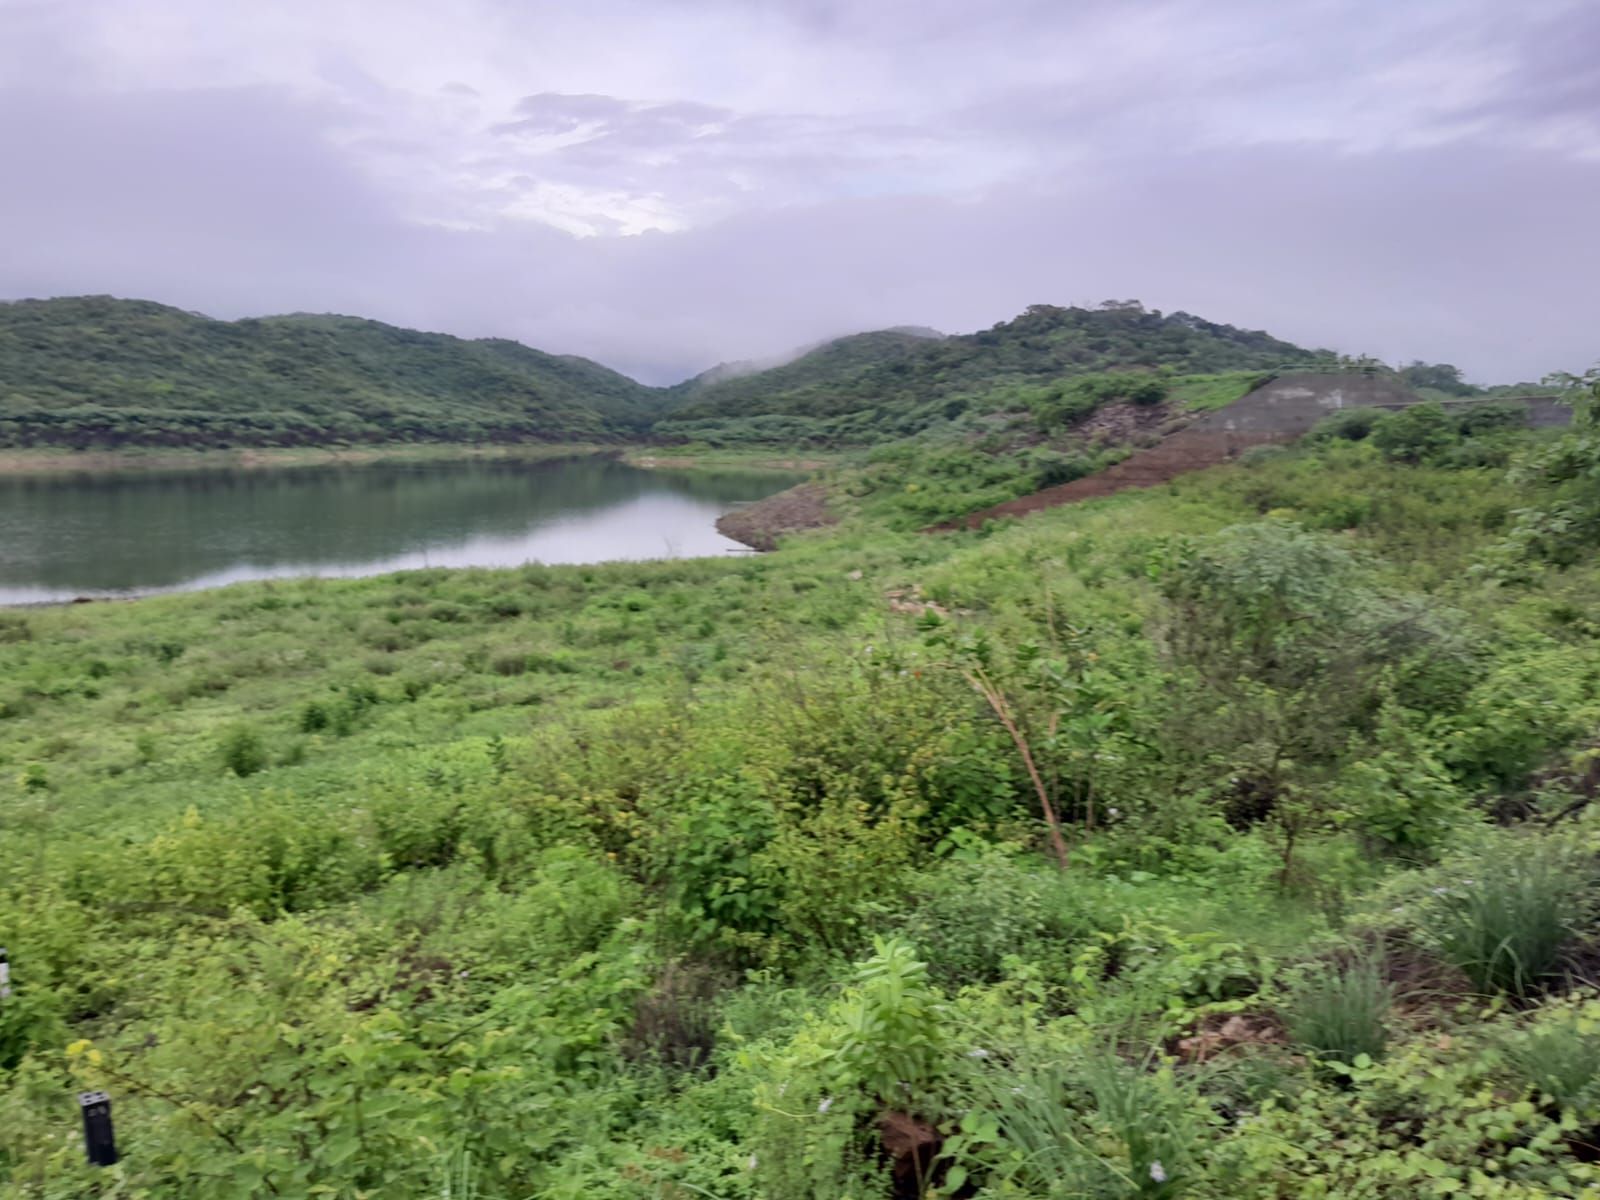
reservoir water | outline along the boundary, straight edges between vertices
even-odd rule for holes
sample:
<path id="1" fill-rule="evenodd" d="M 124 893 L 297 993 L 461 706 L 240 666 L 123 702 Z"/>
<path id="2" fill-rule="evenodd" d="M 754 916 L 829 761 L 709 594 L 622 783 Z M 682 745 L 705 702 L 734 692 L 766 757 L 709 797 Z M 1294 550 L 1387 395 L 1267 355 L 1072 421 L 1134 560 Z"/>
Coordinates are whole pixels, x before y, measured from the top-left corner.
<path id="1" fill-rule="evenodd" d="M 0 605 L 212 587 L 243 580 L 302 575 L 355 576 L 429 566 L 502 566 L 727 554 L 743 548 L 715 531 L 715 518 L 737 505 L 783 490 L 804 476 L 767 471 L 643 470 L 607 457 L 540 462 L 496 461 L 0 477 Z"/>

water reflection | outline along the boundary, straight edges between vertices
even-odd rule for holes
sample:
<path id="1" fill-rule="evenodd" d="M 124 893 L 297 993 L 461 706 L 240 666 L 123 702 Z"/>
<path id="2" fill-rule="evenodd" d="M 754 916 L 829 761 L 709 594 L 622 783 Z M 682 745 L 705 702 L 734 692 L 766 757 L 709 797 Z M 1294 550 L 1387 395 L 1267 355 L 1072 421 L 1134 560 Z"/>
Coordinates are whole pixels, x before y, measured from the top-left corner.
<path id="1" fill-rule="evenodd" d="M 423 566 L 495 566 L 721 554 L 738 546 L 714 531 L 714 519 L 729 508 L 788 487 L 798 477 L 766 472 L 647 471 L 599 457 L 546 463 L 474 462 L 139 474 L 124 473 L 0 479 L 0 604 L 166 589 L 208 587 L 241 580 L 292 575 L 362 575 Z"/>

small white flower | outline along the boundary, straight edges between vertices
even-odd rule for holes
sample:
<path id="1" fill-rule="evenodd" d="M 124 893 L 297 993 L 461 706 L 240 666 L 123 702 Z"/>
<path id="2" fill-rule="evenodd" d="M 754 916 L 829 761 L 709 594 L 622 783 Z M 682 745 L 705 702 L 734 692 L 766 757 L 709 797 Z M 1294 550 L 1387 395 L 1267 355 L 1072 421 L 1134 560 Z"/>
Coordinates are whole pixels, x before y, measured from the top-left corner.
<path id="1" fill-rule="evenodd" d="M 758 1161 L 756 1154 L 750 1154 L 747 1164 L 747 1169 L 753 1171 L 757 1169 Z"/>
<path id="2" fill-rule="evenodd" d="M 1108 809 L 1109 817 L 1116 818 L 1120 817 L 1120 810 L 1116 807 L 1112 807 Z"/>
<path id="3" fill-rule="evenodd" d="M 818 1112 L 824 1114 L 828 1112 L 833 1103 L 833 1098 L 829 1097 L 825 1097 L 820 1102 L 818 1106 Z"/>
<path id="4" fill-rule="evenodd" d="M 1150 1178 L 1157 1183 L 1165 1183 L 1168 1178 L 1167 1174 L 1161 1162 L 1158 1160 L 1151 1163 L 1149 1169 Z"/>
<path id="5" fill-rule="evenodd" d="M 1450 890 L 1448 887 L 1438 886 L 1431 889 L 1433 896 L 1445 896 L 1450 894 Z"/>
<path id="6" fill-rule="evenodd" d="M 978 1060 L 987 1059 L 989 1056 L 989 1052 L 981 1048 L 974 1048 L 967 1053 L 967 1057 Z"/>

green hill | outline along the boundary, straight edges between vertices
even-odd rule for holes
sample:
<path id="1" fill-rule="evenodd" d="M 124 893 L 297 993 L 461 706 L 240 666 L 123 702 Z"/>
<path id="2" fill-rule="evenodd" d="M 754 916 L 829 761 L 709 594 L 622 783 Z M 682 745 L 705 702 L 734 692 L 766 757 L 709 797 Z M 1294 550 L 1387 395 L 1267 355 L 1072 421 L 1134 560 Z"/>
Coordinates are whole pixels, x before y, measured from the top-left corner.
<path id="1" fill-rule="evenodd" d="M 962 416 L 1041 407 L 1040 387 L 1058 389 L 1075 377 L 1131 371 L 1158 372 L 1181 388 L 1183 377 L 1263 371 L 1327 357 L 1269 336 L 1179 313 L 1164 315 L 1128 301 L 1091 309 L 1038 306 L 980 333 L 952 336 L 910 327 L 836 338 L 778 366 L 727 363 L 671 388 L 651 388 L 584 358 L 551 355 L 505 339 L 468 340 L 344 316 L 294 315 L 224 322 L 148 301 L 80 297 L 0 304 L 0 446 L 287 446 L 369 442 L 592 441 L 652 438 L 716 443 L 864 445 L 892 440 Z"/>
<path id="2" fill-rule="evenodd" d="M 1180 312 L 1166 315 L 1130 301 L 1091 309 L 1038 305 L 983 332 L 934 339 L 899 330 L 839 338 L 777 369 L 732 378 L 698 379 L 673 389 L 674 406 L 656 430 L 666 436 L 726 438 L 791 438 L 851 442 L 903 435 L 965 412 L 995 411 L 1020 405 L 1019 390 L 1077 375 L 1140 369 L 1183 375 L 1264 370 L 1316 362 L 1332 355 Z"/>
<path id="3" fill-rule="evenodd" d="M 590 440 L 643 434 L 660 393 L 586 359 L 545 354 L 509 340 L 467 340 L 350 317 L 298 315 L 223 322 L 148 301 L 82 297 L 0 304 L 0 444 L 81 447 L 91 445 L 295 445 L 357 441 Z"/>

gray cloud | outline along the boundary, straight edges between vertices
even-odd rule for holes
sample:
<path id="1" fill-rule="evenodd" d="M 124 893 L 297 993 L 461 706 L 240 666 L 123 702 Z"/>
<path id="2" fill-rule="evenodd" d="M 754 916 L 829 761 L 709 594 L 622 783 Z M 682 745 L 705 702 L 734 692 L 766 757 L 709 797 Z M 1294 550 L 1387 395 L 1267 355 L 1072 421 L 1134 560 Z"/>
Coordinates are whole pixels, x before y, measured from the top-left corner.
<path id="1" fill-rule="evenodd" d="M 1076 303 L 1123 295 L 1350 351 L 1456 361 L 1479 379 L 1528 378 L 1600 356 L 1593 199 L 1600 191 L 1593 6 L 1540 0 L 1512 12 L 1487 0 L 1232 2 L 1062 5 L 1016 0 L 973 13 L 969 4 L 597 2 L 588 10 L 467 0 L 445 20 L 435 6 L 332 0 L 313 9 L 296 1 L 221 16 L 197 0 L 145 0 L 142 25 L 108 0 L 0 3 L 0 296 L 106 292 L 146 296 L 225 316 L 289 310 L 340 310 L 469 335 L 508 335 L 660 380 L 859 328 L 916 322 L 959 331 L 988 325 L 1034 302 Z"/>

